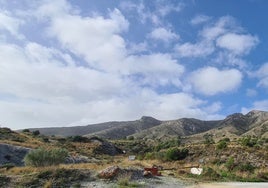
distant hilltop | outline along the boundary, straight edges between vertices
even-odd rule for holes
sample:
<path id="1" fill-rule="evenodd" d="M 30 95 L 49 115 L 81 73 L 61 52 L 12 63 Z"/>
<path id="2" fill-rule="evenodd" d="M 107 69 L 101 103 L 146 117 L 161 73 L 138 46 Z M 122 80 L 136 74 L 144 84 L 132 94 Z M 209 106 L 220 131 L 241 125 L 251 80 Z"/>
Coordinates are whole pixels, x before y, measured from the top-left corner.
<path id="1" fill-rule="evenodd" d="M 178 136 L 202 136 L 202 134 L 213 134 L 216 138 L 226 136 L 233 138 L 245 135 L 259 136 L 268 137 L 268 112 L 264 111 L 253 110 L 244 115 L 240 113 L 235 113 L 228 116 L 222 120 L 215 120 L 207 121 L 191 118 L 183 118 L 175 120 L 163 121 L 158 120 L 152 117 L 144 116 L 141 119 L 133 121 L 115 121 L 88 125 L 84 126 L 64 127 L 42 128 L 37 128 L 29 129 L 32 131 L 39 130 L 41 134 L 48 135 L 73 136 L 73 135 L 88 136 L 94 135 L 107 139 L 120 139 L 129 137 L 139 139 L 163 139 Z"/>

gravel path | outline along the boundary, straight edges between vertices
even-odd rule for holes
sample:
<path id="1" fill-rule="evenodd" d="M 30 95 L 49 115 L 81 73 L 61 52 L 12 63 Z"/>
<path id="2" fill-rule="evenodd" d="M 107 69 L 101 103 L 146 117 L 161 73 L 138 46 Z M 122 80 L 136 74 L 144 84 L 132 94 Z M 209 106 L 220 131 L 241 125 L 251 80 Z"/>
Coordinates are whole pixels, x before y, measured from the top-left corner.
<path id="1" fill-rule="evenodd" d="M 188 187 L 190 188 L 268 188 L 268 183 L 257 183 L 241 182 L 229 182 L 225 183 L 226 182 L 222 183 L 207 183 L 195 185 L 193 186 Z"/>
<path id="2" fill-rule="evenodd" d="M 140 187 L 149 188 L 173 188 L 171 187 L 178 188 L 185 188 L 186 186 L 183 182 L 178 179 L 173 177 L 168 177 L 163 176 L 155 178 L 144 179 L 137 181 L 134 182 L 137 183 L 142 186 Z M 90 182 L 85 182 L 81 184 L 81 187 L 88 188 L 113 188 L 117 187 L 117 183 L 115 182 L 107 182 L 99 180 L 98 181 Z"/>
<path id="3" fill-rule="evenodd" d="M 135 182 L 145 188 L 268 188 L 268 183 L 258 183 L 238 182 L 232 182 L 212 183 L 202 183 L 194 185 L 188 185 L 180 180 L 176 178 L 168 176 L 162 176 L 160 177 L 147 179 L 143 179 Z M 110 182 L 99 180 L 98 181 L 90 182 L 85 182 L 81 184 L 83 188 L 116 188 L 118 183 L 114 182 Z"/>

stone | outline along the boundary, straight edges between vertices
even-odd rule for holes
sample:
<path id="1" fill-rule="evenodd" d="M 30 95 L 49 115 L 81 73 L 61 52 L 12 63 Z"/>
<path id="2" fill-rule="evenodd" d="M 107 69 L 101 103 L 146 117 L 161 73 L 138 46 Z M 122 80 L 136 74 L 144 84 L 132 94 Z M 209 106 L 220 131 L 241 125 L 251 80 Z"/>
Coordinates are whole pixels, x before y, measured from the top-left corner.
<path id="1" fill-rule="evenodd" d="M 120 170 L 121 169 L 117 166 L 111 166 L 101 171 L 98 175 L 99 178 L 106 179 L 114 179 L 118 174 Z"/>

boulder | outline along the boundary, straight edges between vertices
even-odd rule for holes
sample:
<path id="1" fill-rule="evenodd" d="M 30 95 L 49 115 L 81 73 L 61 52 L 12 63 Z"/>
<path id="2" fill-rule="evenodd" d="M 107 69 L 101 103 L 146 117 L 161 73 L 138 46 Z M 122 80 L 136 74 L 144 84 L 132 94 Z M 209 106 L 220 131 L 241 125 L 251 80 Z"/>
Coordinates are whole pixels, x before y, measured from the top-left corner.
<path id="1" fill-rule="evenodd" d="M 11 163 L 17 166 L 22 166 L 24 165 L 24 161 L 23 160 L 25 156 L 25 155 L 32 149 L 19 146 L 16 146 L 8 144 L 4 144 L 0 143 L 0 165 Z"/>

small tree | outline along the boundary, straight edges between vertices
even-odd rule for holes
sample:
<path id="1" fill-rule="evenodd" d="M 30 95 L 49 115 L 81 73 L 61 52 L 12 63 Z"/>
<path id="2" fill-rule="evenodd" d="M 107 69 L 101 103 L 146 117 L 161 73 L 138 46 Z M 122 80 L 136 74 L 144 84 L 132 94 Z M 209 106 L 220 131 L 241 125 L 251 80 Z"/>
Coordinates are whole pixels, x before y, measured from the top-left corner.
<path id="1" fill-rule="evenodd" d="M 33 130 L 33 135 L 36 136 L 40 135 L 40 131 L 39 130 L 35 130 L 34 132 Z"/>
<path id="2" fill-rule="evenodd" d="M 63 163 L 68 155 L 68 151 L 64 149 L 59 148 L 48 150 L 47 150 L 43 148 L 38 148 L 40 149 L 33 150 L 28 153 L 25 157 L 24 160 L 26 165 L 29 166 L 36 166 L 34 167 L 44 166 L 59 165 L 57 164 Z"/>
<path id="3" fill-rule="evenodd" d="M 27 133 L 31 132 L 30 131 L 29 129 L 25 129 L 23 130 L 22 131 L 22 132 Z"/>

